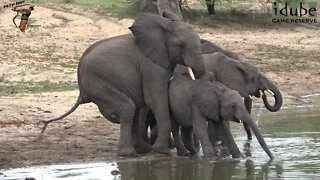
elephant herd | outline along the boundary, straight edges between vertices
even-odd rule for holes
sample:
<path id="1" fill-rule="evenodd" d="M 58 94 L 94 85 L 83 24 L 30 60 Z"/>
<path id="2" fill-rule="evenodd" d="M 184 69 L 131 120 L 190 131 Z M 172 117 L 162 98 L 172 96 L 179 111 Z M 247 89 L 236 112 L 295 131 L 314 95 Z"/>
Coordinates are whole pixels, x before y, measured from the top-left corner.
<path id="1" fill-rule="evenodd" d="M 97 105 L 100 112 L 109 121 L 120 124 L 120 136 L 118 152 L 118 156 L 135 156 L 139 153 L 147 153 L 151 151 L 158 153 L 166 154 L 170 153 L 169 142 L 172 134 L 178 155 L 196 154 L 199 150 L 200 142 L 204 156 L 215 158 L 214 148 L 220 139 L 235 159 L 244 156 L 239 150 L 233 139 L 229 126 L 229 121 L 242 122 L 247 133 L 248 139 L 252 139 L 251 128 L 261 146 L 272 160 L 273 156 L 257 126 L 250 116 L 252 101 L 252 96 L 262 98 L 266 108 L 270 111 L 274 112 L 279 110 L 282 104 L 282 96 L 278 88 L 255 67 L 249 64 L 242 62 L 237 54 L 222 49 L 211 42 L 201 39 L 191 25 L 181 21 L 175 15 L 165 11 L 162 16 L 146 13 L 137 18 L 129 29 L 133 33 L 114 37 L 99 41 L 90 46 L 83 54 L 79 63 L 77 74 L 78 75 L 79 97 L 75 104 L 68 112 L 57 118 L 44 121 L 43 133 L 50 122 L 59 120 L 69 115 L 81 104 L 92 102 Z M 275 102 L 272 106 L 264 92 L 268 92 L 274 96 Z M 148 127 L 152 124 L 152 136 L 156 138 L 153 144 L 148 135 Z"/>

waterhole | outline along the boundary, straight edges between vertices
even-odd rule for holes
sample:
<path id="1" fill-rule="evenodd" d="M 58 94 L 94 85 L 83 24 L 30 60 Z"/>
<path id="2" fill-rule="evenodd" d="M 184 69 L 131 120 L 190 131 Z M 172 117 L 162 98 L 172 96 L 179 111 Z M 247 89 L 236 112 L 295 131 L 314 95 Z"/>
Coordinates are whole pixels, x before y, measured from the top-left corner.
<path id="1" fill-rule="evenodd" d="M 74 164 L 43 166 L 30 167 L 5 170 L 0 171 L 0 179 L 7 180 L 26 179 L 26 178 L 39 180 L 60 179 L 66 180 L 99 179 L 116 180 L 114 179 L 131 180 L 199 180 L 224 179 L 320 179 L 320 108 L 295 108 L 291 109 L 284 109 L 276 113 L 272 113 L 265 110 L 259 109 L 254 110 L 252 114 L 253 118 L 257 123 L 264 135 L 265 140 L 276 159 L 270 162 L 268 155 L 261 148 L 255 137 L 252 141 L 247 141 L 246 134 L 241 124 L 232 123 L 232 132 L 239 148 L 249 158 L 241 159 L 236 159 L 226 158 L 215 160 L 205 160 L 197 158 L 187 158 L 169 157 L 157 159 L 150 161 L 128 161 L 108 163 L 104 162 L 83 164 Z"/>

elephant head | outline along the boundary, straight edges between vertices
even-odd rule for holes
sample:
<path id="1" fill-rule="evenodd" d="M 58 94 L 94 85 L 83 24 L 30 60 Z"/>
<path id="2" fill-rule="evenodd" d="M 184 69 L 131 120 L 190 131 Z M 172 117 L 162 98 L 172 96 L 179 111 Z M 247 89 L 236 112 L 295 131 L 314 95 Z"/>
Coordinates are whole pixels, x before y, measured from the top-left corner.
<path id="1" fill-rule="evenodd" d="M 263 137 L 256 124 L 251 118 L 244 105 L 241 97 L 237 91 L 224 88 L 220 88 L 222 89 L 219 93 L 218 95 L 219 99 L 219 114 L 221 118 L 232 121 L 241 122 L 241 121 L 246 122 L 253 131 L 258 141 L 261 146 L 271 159 L 273 159 L 274 158 L 268 147 L 265 142 Z"/>
<path id="2" fill-rule="evenodd" d="M 281 108 L 282 104 L 282 95 L 278 88 L 258 70 L 255 66 L 229 58 L 221 53 L 215 53 L 213 54 L 204 55 L 204 59 L 205 65 L 208 71 L 212 71 L 215 75 L 215 79 L 230 88 L 237 91 L 243 97 L 250 97 L 254 96 L 260 98 L 258 97 L 262 97 L 265 106 L 268 110 L 273 112 L 277 111 Z M 269 101 L 265 94 L 266 91 L 273 95 L 275 101 L 274 105 L 270 105 Z"/>
<path id="3" fill-rule="evenodd" d="M 147 57 L 156 64 L 166 69 L 173 70 L 176 64 L 180 64 L 191 67 L 193 71 L 196 78 L 198 78 L 205 73 L 205 69 L 202 60 L 203 58 L 201 53 L 200 42 L 200 38 L 194 30 L 192 26 L 188 24 L 178 20 L 177 18 L 173 20 L 156 15 L 152 14 L 145 13 L 134 21 L 133 25 L 129 28 L 132 32 L 136 40 L 136 43 Z M 175 16 L 168 16 L 169 18 Z"/>

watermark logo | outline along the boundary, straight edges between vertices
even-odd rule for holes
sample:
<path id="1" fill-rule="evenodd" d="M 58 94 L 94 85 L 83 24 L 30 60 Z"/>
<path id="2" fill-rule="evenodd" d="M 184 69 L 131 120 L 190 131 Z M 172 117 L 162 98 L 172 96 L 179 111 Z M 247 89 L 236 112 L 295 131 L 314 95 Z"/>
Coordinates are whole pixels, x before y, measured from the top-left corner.
<path id="1" fill-rule="evenodd" d="M 317 23 L 317 0 L 291 0 L 281 1 L 277 0 L 279 1 L 274 1 L 272 5 L 272 22 L 277 23 Z"/>
<path id="2" fill-rule="evenodd" d="M 26 3 L 25 0 L 23 0 L 21 1 L 14 2 L 7 4 L 3 5 L 3 8 L 10 8 L 17 13 L 15 17 L 14 15 L 13 21 L 14 25 L 18 28 L 23 32 L 25 32 L 28 23 L 28 19 L 31 14 L 31 13 L 34 9 L 34 5 L 29 3 Z M 18 27 L 15 20 L 21 13 L 21 19 L 20 24 Z"/>
<path id="3" fill-rule="evenodd" d="M 8 8 L 13 7 L 17 5 L 21 5 L 21 4 L 25 3 L 25 0 L 23 0 L 21 1 L 13 2 L 8 4 L 4 4 L 3 7 L 4 8 Z"/>

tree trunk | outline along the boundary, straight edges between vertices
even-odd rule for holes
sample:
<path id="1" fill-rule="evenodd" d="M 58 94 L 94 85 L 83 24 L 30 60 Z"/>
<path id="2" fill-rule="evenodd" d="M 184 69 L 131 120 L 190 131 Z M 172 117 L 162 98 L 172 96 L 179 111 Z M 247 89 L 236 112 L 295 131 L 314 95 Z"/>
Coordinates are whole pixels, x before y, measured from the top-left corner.
<path id="1" fill-rule="evenodd" d="M 182 14 L 180 8 L 179 4 L 179 0 L 159 0 L 157 1 L 159 14 L 162 16 L 163 12 L 166 10 L 170 11 L 170 12 L 174 13 L 183 20 Z"/>
<path id="2" fill-rule="evenodd" d="M 206 0 L 207 9 L 210 16 L 211 15 L 215 14 L 215 0 Z"/>

